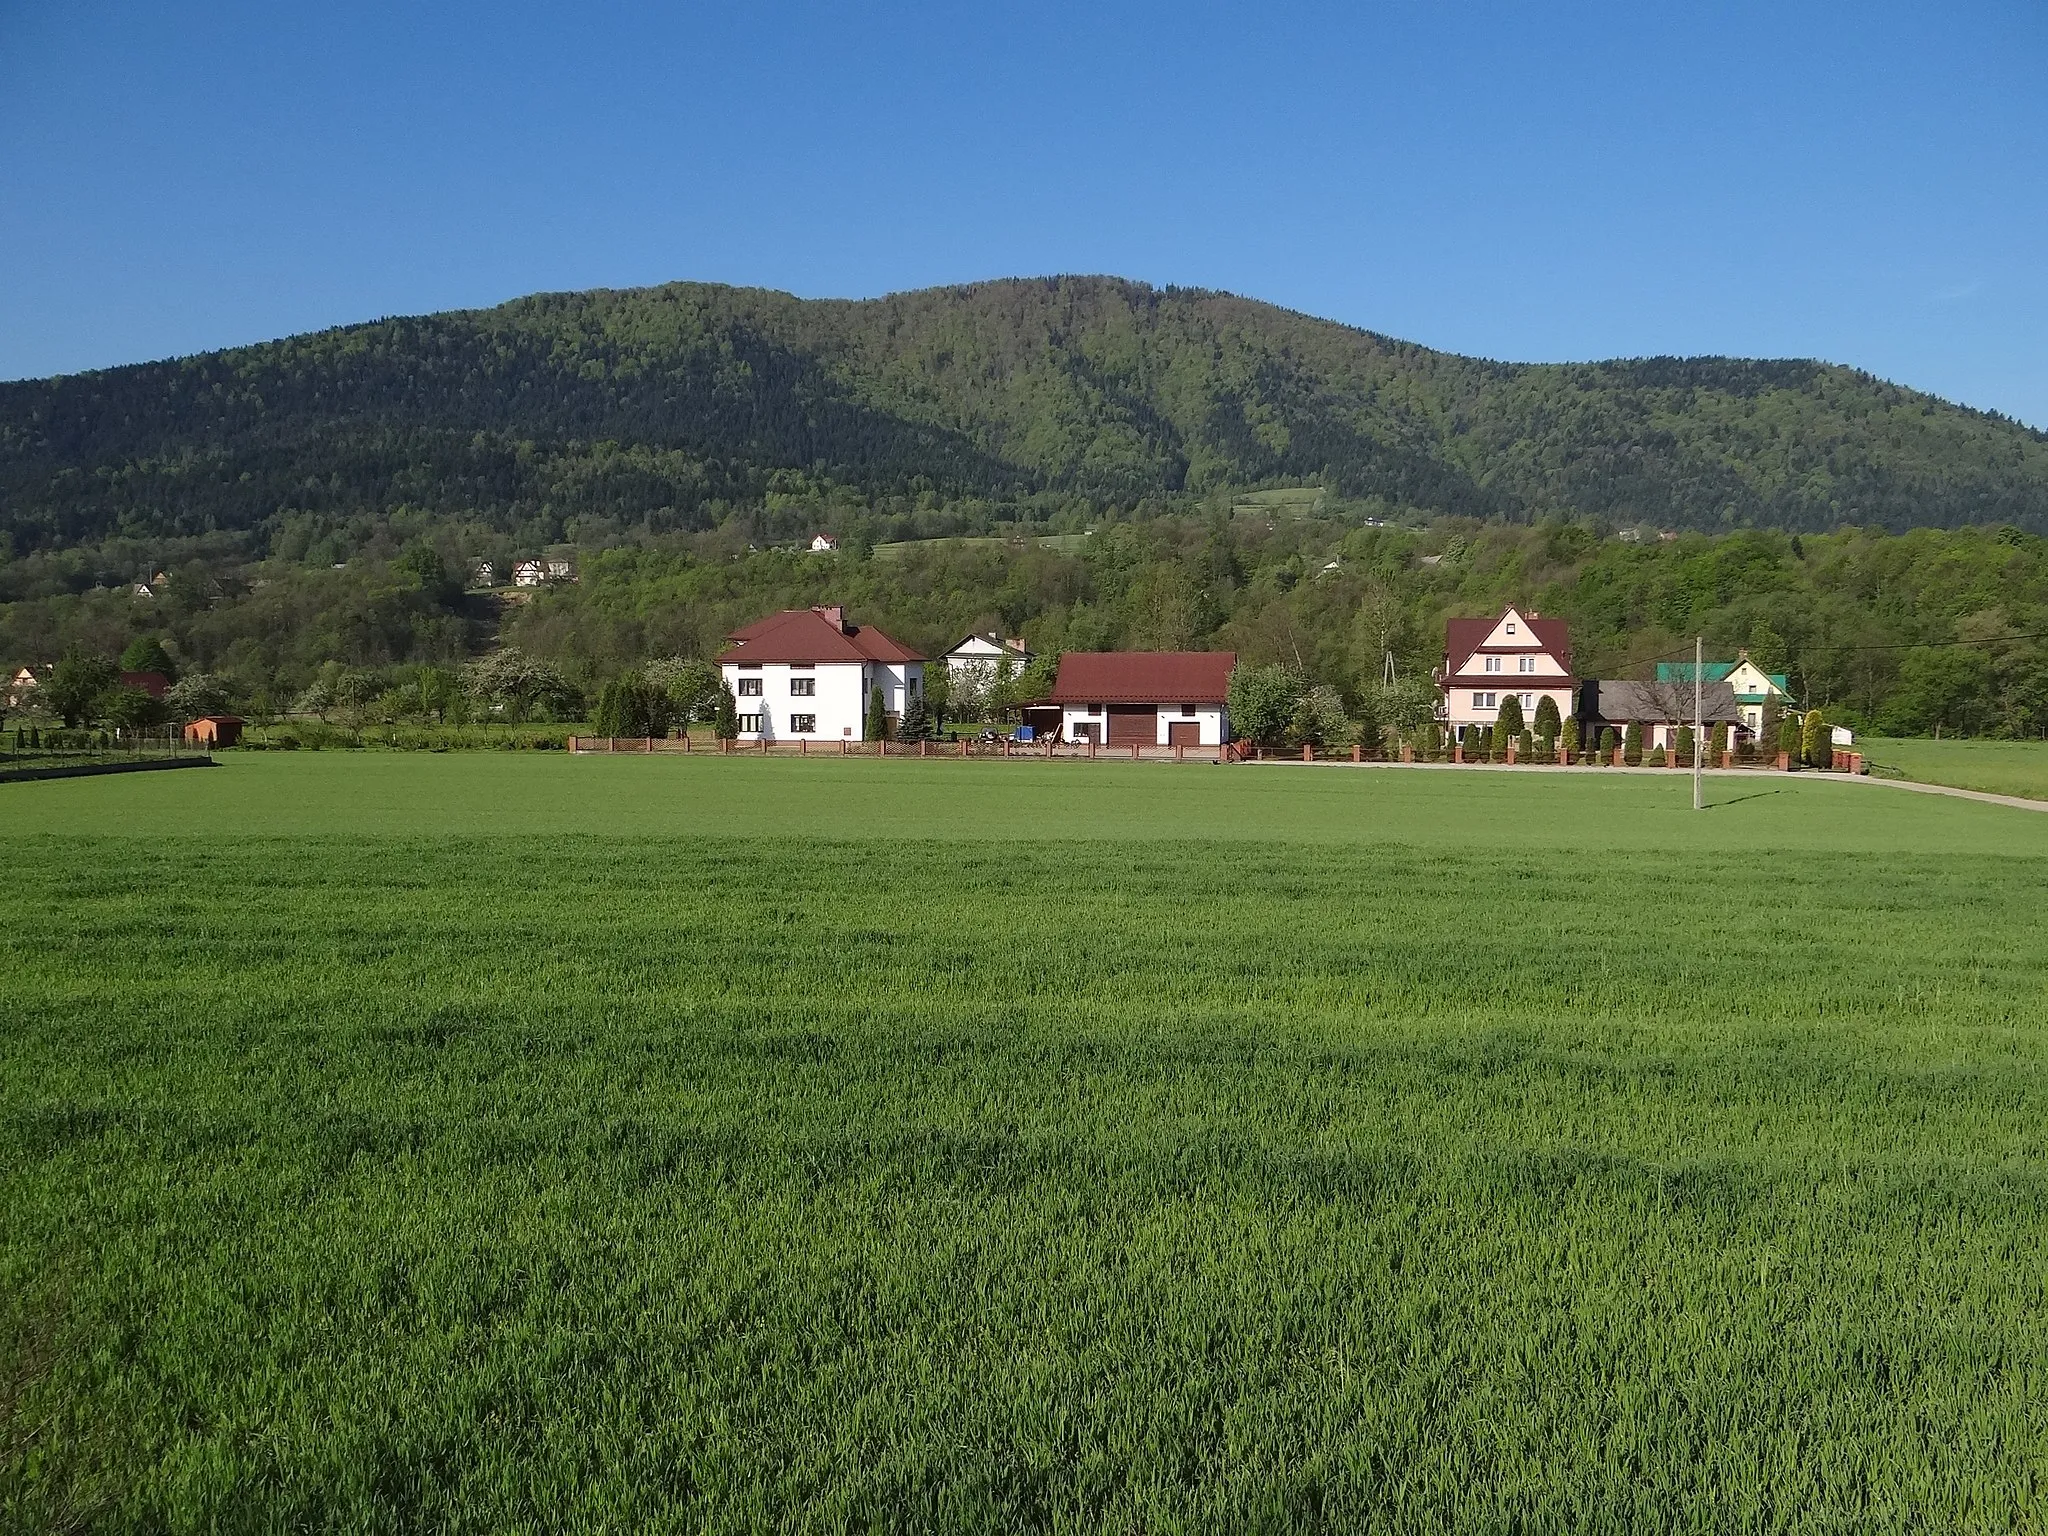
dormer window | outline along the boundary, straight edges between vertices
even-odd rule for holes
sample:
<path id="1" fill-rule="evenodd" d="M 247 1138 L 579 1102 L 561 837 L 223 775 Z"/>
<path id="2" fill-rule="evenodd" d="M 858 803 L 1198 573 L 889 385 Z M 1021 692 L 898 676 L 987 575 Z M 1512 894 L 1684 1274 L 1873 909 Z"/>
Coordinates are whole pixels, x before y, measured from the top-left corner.
<path id="1" fill-rule="evenodd" d="M 1517 626 L 1515 622 L 1511 620 L 1506 623 L 1505 630 L 1506 634 L 1514 636 L 1517 632 Z"/>

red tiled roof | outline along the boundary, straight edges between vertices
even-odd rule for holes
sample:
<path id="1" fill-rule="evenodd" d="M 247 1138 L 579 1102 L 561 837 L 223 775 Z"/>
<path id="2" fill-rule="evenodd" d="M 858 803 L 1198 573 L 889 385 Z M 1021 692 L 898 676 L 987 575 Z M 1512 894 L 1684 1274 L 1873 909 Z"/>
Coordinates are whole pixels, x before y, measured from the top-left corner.
<path id="1" fill-rule="evenodd" d="M 734 645 L 718 657 L 719 662 L 920 662 L 927 659 L 872 626 L 852 625 L 834 617 L 840 610 L 810 609 L 782 611 L 746 626 L 728 636 Z"/>
<path id="2" fill-rule="evenodd" d="M 1055 686 L 1047 697 L 1053 703 L 1131 703 L 1222 702 L 1226 697 L 1229 677 L 1236 664 L 1236 652 L 1069 652 L 1062 656 Z"/>
<path id="3" fill-rule="evenodd" d="M 1507 615 L 1504 609 L 1500 615 L 1479 619 L 1449 619 L 1446 624 L 1446 647 L 1445 676 L 1453 675 L 1474 654 L 1482 650 L 1485 640 Z M 1533 617 L 1523 614 L 1523 618 L 1542 649 L 1552 655 L 1568 674 L 1572 665 L 1567 621 Z M 1527 654 L 1529 647 L 1495 647 L 1494 654 Z"/>
<path id="4" fill-rule="evenodd" d="M 156 699 L 164 698 L 171 685 L 168 677 L 157 671 L 122 671 L 119 676 L 120 684 L 125 687 L 139 690 Z"/>

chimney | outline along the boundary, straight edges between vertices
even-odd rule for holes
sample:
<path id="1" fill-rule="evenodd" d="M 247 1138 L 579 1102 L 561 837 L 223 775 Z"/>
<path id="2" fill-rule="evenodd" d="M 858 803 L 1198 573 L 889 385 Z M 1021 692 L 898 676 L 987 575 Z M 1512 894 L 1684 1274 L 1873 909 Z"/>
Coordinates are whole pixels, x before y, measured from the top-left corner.
<path id="1" fill-rule="evenodd" d="M 846 629 L 843 606 L 839 605 L 814 607 L 813 611 L 818 613 L 837 629 L 843 633 Z"/>

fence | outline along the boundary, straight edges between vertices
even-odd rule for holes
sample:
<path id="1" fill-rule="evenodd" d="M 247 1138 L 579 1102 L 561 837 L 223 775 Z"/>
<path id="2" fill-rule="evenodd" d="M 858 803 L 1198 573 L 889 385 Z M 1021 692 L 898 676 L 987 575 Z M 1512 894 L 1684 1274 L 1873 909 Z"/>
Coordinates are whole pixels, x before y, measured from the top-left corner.
<path id="1" fill-rule="evenodd" d="M 1009 760 L 1171 761 L 1209 763 L 1279 761 L 1325 762 L 1422 761 L 1411 746 L 1401 746 L 1393 755 L 1367 754 L 1358 746 L 1328 751 L 1311 747 L 1268 753 L 1246 742 L 1201 747 L 971 740 L 904 742 L 799 739 L 694 742 L 689 738 L 609 738 L 570 736 L 567 750 L 579 754 L 684 754 L 737 756 L 828 757 L 999 758 Z M 1552 756 L 1536 756 L 1530 766 L 1581 767 L 1624 766 L 1624 749 L 1617 747 L 1609 754 L 1591 750 L 1575 754 L 1560 749 Z M 1795 767 L 1786 758 L 1742 758 L 1724 752 L 1709 755 L 1704 766 L 1763 770 Z M 1860 774 L 1868 771 L 1862 754 L 1835 752 L 1831 771 Z M 1435 760 L 1445 765 L 1479 765 L 1485 761 L 1455 746 Z M 1658 766 L 1646 753 L 1642 764 L 1690 771 L 1690 761 L 1671 751 Z M 1510 746 L 1504 765 L 1517 765 L 1517 752 Z"/>
<path id="2" fill-rule="evenodd" d="M 0 734 L 0 782 L 27 780 L 149 768 L 206 765 L 213 762 L 209 751 L 184 743 L 177 733 L 119 734 L 54 729 L 44 732 L 39 728 L 32 733 L 28 729 Z"/>

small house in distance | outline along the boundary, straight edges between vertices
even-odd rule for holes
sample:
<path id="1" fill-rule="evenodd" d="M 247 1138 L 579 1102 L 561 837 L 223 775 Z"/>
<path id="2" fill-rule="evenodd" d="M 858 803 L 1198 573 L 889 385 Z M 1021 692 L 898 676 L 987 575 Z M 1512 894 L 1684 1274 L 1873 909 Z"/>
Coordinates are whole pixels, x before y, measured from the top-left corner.
<path id="1" fill-rule="evenodd" d="M 159 671 L 122 671 L 118 676 L 121 687 L 142 691 L 155 700 L 163 700 L 171 687 L 171 679 Z"/>
<path id="2" fill-rule="evenodd" d="M 223 715 L 201 717 L 186 723 L 182 736 L 187 744 L 211 747 L 232 747 L 238 742 L 244 723 L 240 717 Z"/>
<path id="3" fill-rule="evenodd" d="M 1573 713 L 1576 684 L 1571 674 L 1571 644 L 1567 623 L 1510 607 L 1494 618 L 1447 620 L 1445 656 L 1436 682 L 1444 697 L 1444 715 L 1448 731 L 1460 742 L 1495 723 L 1504 697 L 1517 695 L 1525 722 L 1532 725 L 1541 700 L 1549 696 L 1562 718 Z"/>
<path id="4" fill-rule="evenodd" d="M 569 559 L 557 557 L 518 561 L 513 568 L 513 583 L 516 587 L 533 588 L 556 582 L 574 581 L 574 566 Z"/>
<path id="5" fill-rule="evenodd" d="M 1595 742 L 1602 727 L 1612 727 L 1621 736 L 1630 724 L 1641 725 L 1644 750 L 1674 749 L 1678 730 L 1691 727 L 1695 717 L 1695 690 L 1688 663 L 1686 679 L 1649 682 L 1590 680 L 1582 684 L 1578 712 L 1585 741 Z M 1699 690 L 1699 715 L 1704 725 L 1709 751 L 1733 750 L 1743 722 L 1734 691 L 1726 681 L 1703 683 Z"/>
<path id="6" fill-rule="evenodd" d="M 814 536 L 809 547 L 812 552 L 827 553 L 838 551 L 840 545 L 840 539 L 831 533 L 821 532 Z"/>
<path id="7" fill-rule="evenodd" d="M 956 681 L 972 681 L 985 688 L 996 680 L 1001 662 L 1006 658 L 1010 661 L 1013 673 L 1021 673 L 1035 657 L 1020 638 L 1005 638 L 994 632 L 968 635 L 940 658 Z"/>
<path id="8" fill-rule="evenodd" d="M 879 688 L 892 728 L 911 699 L 922 696 L 925 658 L 874 627 L 849 623 L 840 605 L 778 612 L 730 634 L 730 647 L 717 658 L 722 676 L 735 695 L 741 740 L 860 739 L 872 693 Z"/>
<path id="9" fill-rule="evenodd" d="M 1701 670 L 1702 680 L 1708 684 L 1726 682 L 1732 690 L 1742 726 L 1753 736 L 1761 734 L 1765 706 L 1773 700 L 1782 712 L 1794 709 L 1786 674 L 1768 674 L 1761 670 L 1743 650 L 1735 662 L 1706 662 Z M 1688 662 L 1662 662 L 1657 666 L 1657 680 L 1660 684 L 1677 683 L 1690 685 L 1695 664 Z"/>
<path id="10" fill-rule="evenodd" d="M 1059 710 L 1059 729 L 1066 740 L 1116 746 L 1221 746 L 1229 740 L 1227 698 L 1229 679 L 1238 659 L 1235 652 L 1069 652 L 1061 657 L 1058 675 L 1047 702 Z"/>

